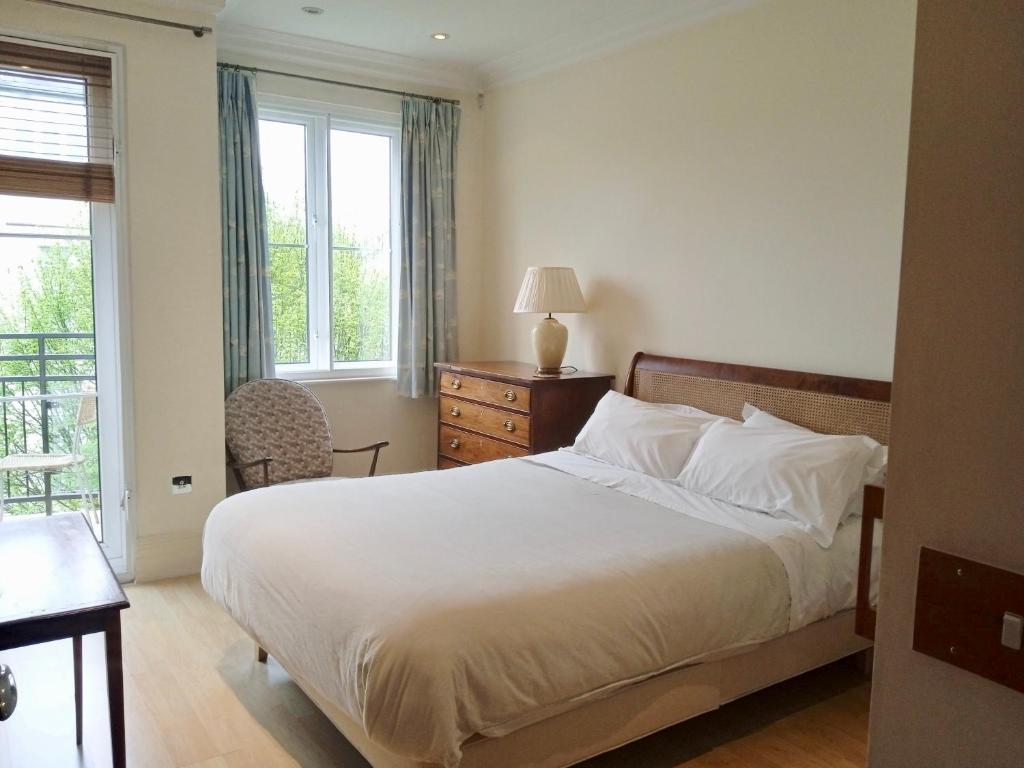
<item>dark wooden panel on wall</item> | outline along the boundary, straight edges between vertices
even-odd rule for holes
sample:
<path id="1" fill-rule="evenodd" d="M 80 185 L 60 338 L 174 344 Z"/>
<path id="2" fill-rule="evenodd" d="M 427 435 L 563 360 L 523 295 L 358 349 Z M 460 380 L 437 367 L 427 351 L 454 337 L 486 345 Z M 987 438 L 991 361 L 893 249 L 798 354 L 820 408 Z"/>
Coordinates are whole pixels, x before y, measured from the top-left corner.
<path id="1" fill-rule="evenodd" d="M 1024 575 L 923 547 L 920 554 L 913 649 L 1024 693 L 1024 650 L 1016 650 L 1002 645 L 1003 616 L 1007 612 L 1024 617 Z"/>

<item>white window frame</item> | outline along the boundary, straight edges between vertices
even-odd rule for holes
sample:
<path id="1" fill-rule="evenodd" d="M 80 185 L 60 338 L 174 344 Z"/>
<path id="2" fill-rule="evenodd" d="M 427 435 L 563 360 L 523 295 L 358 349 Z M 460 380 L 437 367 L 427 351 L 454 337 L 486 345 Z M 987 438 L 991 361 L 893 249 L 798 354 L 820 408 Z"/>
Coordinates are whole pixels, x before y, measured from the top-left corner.
<path id="1" fill-rule="evenodd" d="M 400 114 L 276 96 L 261 95 L 258 100 L 258 118 L 303 125 L 306 129 L 306 217 L 308 325 L 309 363 L 276 364 L 277 375 L 294 380 L 313 380 L 359 378 L 397 378 L 397 331 L 400 266 Z M 385 136 L 391 139 L 390 188 L 391 192 L 390 263 L 391 359 L 386 361 L 335 362 L 332 358 L 332 260 L 333 254 L 330 188 L 330 132 L 335 129 Z"/>

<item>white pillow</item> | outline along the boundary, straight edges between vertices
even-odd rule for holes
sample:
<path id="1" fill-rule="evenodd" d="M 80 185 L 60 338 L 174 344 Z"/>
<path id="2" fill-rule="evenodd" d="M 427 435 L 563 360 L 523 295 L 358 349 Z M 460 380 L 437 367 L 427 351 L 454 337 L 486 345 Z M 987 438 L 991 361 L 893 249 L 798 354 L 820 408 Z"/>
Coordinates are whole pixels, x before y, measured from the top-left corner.
<path id="1" fill-rule="evenodd" d="M 870 440 L 873 447 L 873 451 L 864 470 L 864 485 L 881 485 L 885 487 L 889 464 L 889 446 L 864 435 L 864 439 Z M 748 402 L 743 402 L 743 427 L 787 427 L 791 429 L 801 429 L 807 432 L 814 432 L 809 429 L 769 414 Z M 857 504 L 857 515 L 861 512 L 861 505 Z"/>
<path id="2" fill-rule="evenodd" d="M 661 479 L 674 479 L 679 475 L 703 429 L 720 417 L 705 415 L 694 415 L 637 400 L 610 390 L 599 402 L 594 412 L 577 437 L 573 447 L 575 451 L 616 466 L 640 472 Z"/>
<path id="3" fill-rule="evenodd" d="M 720 421 L 707 428 L 678 478 L 679 483 L 687 489 L 749 509 L 764 512 L 778 518 L 792 520 L 824 547 L 829 547 L 851 499 L 860 487 L 866 465 L 873 452 L 872 441 L 862 436 L 828 436 L 789 427 L 768 427 L 753 429 Z"/>

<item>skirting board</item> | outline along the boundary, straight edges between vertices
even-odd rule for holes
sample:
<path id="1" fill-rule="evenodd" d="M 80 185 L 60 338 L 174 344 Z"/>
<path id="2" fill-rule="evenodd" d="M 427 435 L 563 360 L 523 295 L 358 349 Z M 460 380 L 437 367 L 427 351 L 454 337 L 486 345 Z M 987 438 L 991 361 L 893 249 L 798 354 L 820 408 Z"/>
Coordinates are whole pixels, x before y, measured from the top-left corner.
<path id="1" fill-rule="evenodd" d="M 134 571 L 135 581 L 140 583 L 175 577 L 195 574 L 200 571 L 202 559 L 202 531 L 173 532 L 140 537 L 136 541 Z"/>

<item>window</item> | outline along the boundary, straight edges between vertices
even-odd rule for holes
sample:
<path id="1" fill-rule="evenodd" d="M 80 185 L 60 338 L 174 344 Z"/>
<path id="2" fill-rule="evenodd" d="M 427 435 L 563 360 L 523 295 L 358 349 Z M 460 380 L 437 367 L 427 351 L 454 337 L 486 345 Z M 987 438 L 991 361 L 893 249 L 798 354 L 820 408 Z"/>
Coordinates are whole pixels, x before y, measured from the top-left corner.
<path id="1" fill-rule="evenodd" d="M 71 50 L 47 48 L 0 39 L 0 186 L 6 193 L 110 203 L 114 201 L 112 75 L 111 58 Z"/>
<path id="2" fill-rule="evenodd" d="M 311 107 L 263 103 L 260 110 L 259 135 L 270 249 L 270 278 L 276 366 L 280 374 L 297 378 L 395 375 L 396 266 L 399 117 L 351 110 L 327 113 Z"/>
<path id="3" fill-rule="evenodd" d="M 7 458 L 0 475 L 0 498 L 7 515 L 84 513 L 117 574 L 126 574 L 124 509 L 128 502 L 124 455 L 127 436 L 122 399 L 127 373 L 120 355 L 119 280 L 115 194 L 116 56 L 94 52 L 48 47 L 0 37 L 0 458 Z"/>

